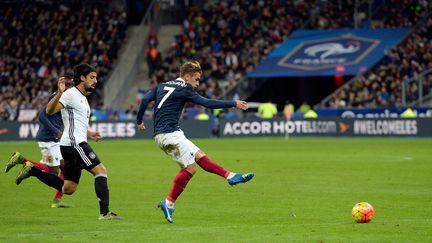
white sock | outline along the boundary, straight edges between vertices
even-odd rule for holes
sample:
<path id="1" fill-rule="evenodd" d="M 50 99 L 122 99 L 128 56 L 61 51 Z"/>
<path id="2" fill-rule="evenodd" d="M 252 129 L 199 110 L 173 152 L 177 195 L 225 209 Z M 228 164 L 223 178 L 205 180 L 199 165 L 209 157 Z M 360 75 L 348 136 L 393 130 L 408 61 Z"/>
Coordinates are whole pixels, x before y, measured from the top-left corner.
<path id="1" fill-rule="evenodd" d="M 167 207 L 172 208 L 174 207 L 174 203 L 170 201 L 167 199 L 165 199 L 165 200 Z"/>
<path id="2" fill-rule="evenodd" d="M 235 176 L 236 173 L 230 172 L 226 179 L 230 179 Z"/>

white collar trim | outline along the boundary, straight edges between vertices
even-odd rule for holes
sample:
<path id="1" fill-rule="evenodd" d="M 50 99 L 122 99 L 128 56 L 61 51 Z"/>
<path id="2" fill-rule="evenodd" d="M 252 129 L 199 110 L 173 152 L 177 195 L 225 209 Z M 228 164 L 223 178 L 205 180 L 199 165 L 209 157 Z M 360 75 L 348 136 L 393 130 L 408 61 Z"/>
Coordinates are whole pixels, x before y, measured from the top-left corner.
<path id="1" fill-rule="evenodd" d="M 175 80 L 179 80 L 185 83 L 186 83 L 185 80 L 180 77 L 179 77 Z"/>

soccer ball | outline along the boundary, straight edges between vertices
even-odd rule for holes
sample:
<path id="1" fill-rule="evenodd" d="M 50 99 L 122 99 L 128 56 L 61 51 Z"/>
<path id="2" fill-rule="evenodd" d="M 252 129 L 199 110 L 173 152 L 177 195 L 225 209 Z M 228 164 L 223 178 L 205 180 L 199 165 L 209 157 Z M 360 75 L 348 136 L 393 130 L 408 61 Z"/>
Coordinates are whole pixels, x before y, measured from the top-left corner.
<path id="1" fill-rule="evenodd" d="M 371 221 L 374 216 L 374 209 L 371 204 L 370 204 L 366 202 L 362 202 L 355 204 L 353 208 L 352 209 L 352 216 L 355 222 L 360 223 L 366 223 Z"/>

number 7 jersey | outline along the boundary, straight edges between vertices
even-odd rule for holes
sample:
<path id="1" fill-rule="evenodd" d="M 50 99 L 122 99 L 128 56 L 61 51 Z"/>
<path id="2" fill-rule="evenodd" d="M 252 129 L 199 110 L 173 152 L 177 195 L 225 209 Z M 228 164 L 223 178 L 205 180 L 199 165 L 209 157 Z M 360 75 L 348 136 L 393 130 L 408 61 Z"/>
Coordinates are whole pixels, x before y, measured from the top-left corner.
<path id="1" fill-rule="evenodd" d="M 212 109 L 219 108 L 230 108 L 236 106 L 236 102 L 227 100 L 216 100 L 208 99 L 199 95 L 190 84 L 186 83 L 183 79 L 179 78 L 175 80 L 159 84 L 154 88 L 145 94 L 141 102 L 140 108 L 137 113 L 137 118 L 136 120 L 138 125 L 142 123 L 144 113 L 148 105 L 151 101 L 155 101 L 153 116 L 154 122 L 154 135 L 162 133 L 168 133 L 180 130 L 179 124 L 179 120 L 184 107 L 185 103 L 189 101 Z"/>

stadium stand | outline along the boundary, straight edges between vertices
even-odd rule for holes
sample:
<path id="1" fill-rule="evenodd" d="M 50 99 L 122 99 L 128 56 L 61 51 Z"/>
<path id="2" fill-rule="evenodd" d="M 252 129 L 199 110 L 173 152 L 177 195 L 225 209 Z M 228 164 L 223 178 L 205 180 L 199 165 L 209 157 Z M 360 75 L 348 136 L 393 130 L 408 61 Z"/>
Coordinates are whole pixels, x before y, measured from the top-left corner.
<path id="1" fill-rule="evenodd" d="M 180 64 L 184 61 L 190 59 L 197 59 L 201 61 L 205 79 L 200 88 L 201 94 L 210 98 L 218 97 L 227 87 L 231 87 L 248 71 L 252 69 L 279 43 L 288 37 L 292 30 L 299 28 L 307 16 L 313 2 L 306 2 L 302 1 L 297 3 L 274 1 L 222 1 L 210 5 L 206 8 L 196 7 L 191 9 L 183 23 L 181 33 L 175 37 L 171 47 L 165 55 L 163 61 L 157 68 L 152 78 L 153 84 L 176 78 Z M 278 10 L 273 13 L 273 9 Z"/>
<path id="2" fill-rule="evenodd" d="M 126 34 L 126 13 L 114 11 L 93 3 L 89 5 L 73 4 L 64 5 L 62 4 L 26 3 L 2 3 L 0 10 L 0 81 L 1 85 L 0 96 L 0 119 L 7 120 L 18 120 L 19 111 L 27 109 L 38 110 L 45 104 L 49 96 L 55 89 L 58 76 L 72 69 L 72 67 L 80 62 L 88 62 L 97 67 L 98 75 L 98 89 L 89 98 L 90 105 L 97 108 L 101 106 L 101 90 L 116 57 L 117 53 Z"/>
<path id="3" fill-rule="evenodd" d="M 0 42 L 0 81 L 1 85 L 0 100 L 0 119 L 17 120 L 20 109 L 40 109 L 51 92 L 55 90 L 55 81 L 58 75 L 67 71 L 78 62 L 85 61 L 93 64 L 98 67 L 99 78 L 98 90 L 89 99 L 92 108 L 100 108 L 103 84 L 109 72 L 113 67 L 117 52 L 125 36 L 126 24 L 126 14 L 93 5 L 85 8 L 81 5 L 44 5 L 34 3 L 26 5 L 12 4 L 4 5 L 0 10 L 1 25 Z M 236 85 L 246 72 L 251 70 L 294 31 L 300 28 L 323 29 L 353 28 L 354 1 L 340 1 L 336 4 L 331 1 L 262 1 L 218 1 L 204 6 L 196 6 L 189 9 L 183 22 L 180 34 L 175 36 L 171 48 L 164 54 L 162 61 L 158 62 L 150 78 L 152 85 L 177 77 L 179 64 L 188 59 L 197 59 L 201 61 L 205 78 L 199 88 L 201 94 L 210 98 L 220 97 L 223 93 Z M 396 50 L 392 50 L 378 68 L 362 81 L 355 82 L 364 92 L 356 92 L 352 86 L 334 96 L 331 102 L 326 103 L 325 107 L 356 106 L 363 107 L 392 105 L 401 102 L 399 95 L 401 79 L 407 76 L 392 72 L 397 65 L 404 64 L 412 68 L 415 64 L 424 70 L 430 55 L 423 55 L 423 60 L 414 60 L 411 53 L 430 51 L 430 20 L 426 28 L 408 39 Z M 430 12 L 430 4 L 423 0 L 407 0 L 398 5 L 396 0 L 390 0 L 373 14 L 386 18 L 373 18 L 373 23 L 366 22 L 366 11 L 357 13 L 362 22 L 361 27 L 411 27 Z M 384 87 L 374 80 L 384 78 L 392 82 Z M 415 99 L 416 84 L 412 84 L 408 97 Z M 367 91 L 369 96 L 382 98 L 367 102 L 371 97 L 359 99 Z M 33 23 L 45 27 L 40 30 L 34 30 Z M 131 106 L 127 117 L 133 117 Z M 418 41 L 418 36 L 424 39 Z"/>
<path id="4" fill-rule="evenodd" d="M 244 76 L 246 72 L 251 70 L 281 42 L 287 39 L 292 32 L 299 28 L 322 29 L 329 29 L 350 28 L 354 27 L 354 1 L 340 1 L 336 4 L 330 1 L 299 1 L 295 2 L 267 1 L 253 1 L 248 4 L 244 1 L 220 1 L 205 7 L 196 7 L 191 9 L 183 23 L 181 34 L 175 36 L 171 47 L 151 77 L 152 84 L 175 78 L 178 72 L 177 67 L 185 60 L 194 58 L 199 59 L 202 63 L 205 79 L 199 88 L 201 95 L 211 98 L 216 98 L 234 86 Z M 407 0 L 406 4 L 397 4 L 396 0 L 392 0 L 383 5 L 381 1 L 373 1 L 381 7 L 373 13 L 376 17 L 369 23 L 366 9 L 362 9 L 357 13 L 361 28 L 373 28 L 412 27 L 420 20 L 427 16 L 430 7 L 427 1 L 419 0 Z M 385 101 L 378 100 L 376 105 L 380 106 L 400 102 L 393 90 L 387 89 L 375 93 L 376 96 L 382 96 Z M 405 52 L 402 46 L 400 52 Z M 335 107 L 333 103 L 327 106 Z M 379 84 L 373 84 L 374 88 Z M 426 41 L 429 37 L 424 37 Z"/>
<path id="5" fill-rule="evenodd" d="M 164 55 L 163 61 L 158 64 L 154 73 L 150 78 L 152 85 L 176 78 L 180 64 L 186 60 L 193 59 L 200 60 L 204 71 L 204 79 L 199 88 L 199 94 L 209 98 L 217 98 L 236 85 L 246 72 L 250 71 L 280 43 L 288 38 L 293 31 L 302 27 L 309 18 L 312 11 L 319 12 L 320 8 L 328 5 L 315 4 L 318 1 L 219 1 L 204 7 L 198 6 L 191 8 L 183 22 L 181 33 L 175 36 L 171 47 Z M 346 23 L 351 22 L 344 18 L 337 18 L 333 24 L 322 28 L 341 27 L 346 27 Z"/>
<path id="6" fill-rule="evenodd" d="M 432 37 L 432 17 L 428 17 L 424 24 L 418 27 L 405 41 L 388 52 L 385 57 L 377 67 L 364 75 L 359 76 L 339 91 L 334 93 L 329 101 L 324 104 L 323 107 L 340 108 L 349 108 L 353 107 L 362 108 L 389 107 L 400 106 L 404 104 L 409 104 L 416 101 L 419 97 L 419 89 L 418 80 L 413 78 L 432 69 L 432 45 L 431 41 Z M 432 88 L 432 74 L 428 73 L 423 81 L 422 96 L 429 94 Z M 405 100 L 403 96 L 403 87 L 405 87 Z M 411 22 L 402 21 L 401 23 L 413 24 Z"/>
<path id="7" fill-rule="evenodd" d="M 354 1 L 351 0 L 347 1 L 318 1 L 314 3 L 315 9 L 312 13 L 311 21 L 307 24 L 306 28 L 311 29 L 329 29 L 352 28 L 356 27 L 355 22 L 356 18 L 359 22 L 357 27 L 362 28 L 383 28 L 406 27 L 411 27 L 416 25 L 417 23 L 428 15 L 430 7 L 428 1 L 422 0 L 406 0 L 402 2 L 398 0 L 385 0 L 387 1 L 378 0 L 370 1 L 371 5 L 367 4 L 359 4 L 357 13 L 354 11 L 356 6 Z M 370 22 L 367 16 L 368 14 L 372 14 Z M 370 13 L 368 7 L 371 6 Z M 363 1 L 363 3 L 370 2 L 368 1 Z"/>
<path id="8" fill-rule="evenodd" d="M 380 16 L 384 16 L 385 19 L 378 25 L 374 27 L 382 28 L 403 27 L 411 27 L 415 26 L 418 22 L 427 17 L 431 9 L 430 2 L 426 0 L 406 0 L 402 2 L 398 0 L 390 0 L 385 2 L 383 6 L 383 11 L 379 13 Z"/>

